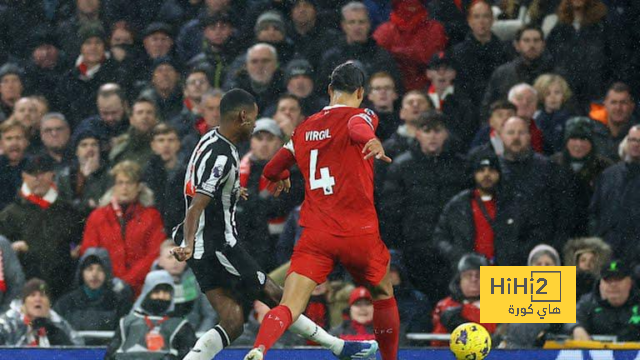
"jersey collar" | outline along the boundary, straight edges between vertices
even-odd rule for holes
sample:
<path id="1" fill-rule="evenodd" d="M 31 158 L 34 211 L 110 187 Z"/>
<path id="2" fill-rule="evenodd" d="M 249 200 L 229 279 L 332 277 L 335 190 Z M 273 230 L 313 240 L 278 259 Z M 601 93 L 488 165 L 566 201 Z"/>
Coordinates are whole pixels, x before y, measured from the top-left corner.
<path id="1" fill-rule="evenodd" d="M 329 110 L 337 108 L 345 107 L 349 107 L 348 106 L 340 104 L 335 104 L 337 105 L 329 106 L 325 106 L 323 109 L 323 111 Z"/>

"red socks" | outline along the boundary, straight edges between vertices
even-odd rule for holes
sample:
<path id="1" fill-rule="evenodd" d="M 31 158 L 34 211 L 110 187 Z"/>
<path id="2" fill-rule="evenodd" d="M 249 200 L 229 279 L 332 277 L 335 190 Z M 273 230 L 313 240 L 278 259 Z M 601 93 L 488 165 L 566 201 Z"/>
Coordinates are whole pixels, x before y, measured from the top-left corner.
<path id="1" fill-rule="evenodd" d="M 400 322 L 399 315 L 395 298 L 392 298 L 384 300 L 374 301 L 374 315 L 373 320 L 375 336 L 378 343 L 383 360 L 397 360 L 399 342 Z"/>
<path id="2" fill-rule="evenodd" d="M 260 346 L 264 346 L 264 353 L 266 353 L 279 339 L 289 327 L 292 323 L 292 315 L 290 309 L 282 304 L 270 310 L 265 316 L 254 344 L 254 348 L 258 348 Z"/>

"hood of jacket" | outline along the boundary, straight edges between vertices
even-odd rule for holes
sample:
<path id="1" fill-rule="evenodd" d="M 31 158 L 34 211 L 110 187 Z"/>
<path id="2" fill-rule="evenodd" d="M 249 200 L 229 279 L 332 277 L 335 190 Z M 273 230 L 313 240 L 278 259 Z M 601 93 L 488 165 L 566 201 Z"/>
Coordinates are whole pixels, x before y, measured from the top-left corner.
<path id="1" fill-rule="evenodd" d="M 161 285 L 169 285 L 173 291 L 171 292 L 175 293 L 174 283 L 173 278 L 167 271 L 163 270 L 156 270 L 152 271 L 146 276 L 144 285 L 140 295 L 136 300 L 133 307 L 133 310 L 139 313 L 148 313 L 142 308 L 141 304 L 153 290 L 156 286 Z M 175 307 L 175 302 L 173 294 L 172 294 L 170 306 L 165 313 L 170 313 L 174 311 Z"/>
<path id="2" fill-rule="evenodd" d="M 105 280 L 104 285 L 110 286 L 112 282 L 113 277 L 112 270 L 112 266 L 108 251 L 103 248 L 93 247 L 86 250 L 79 260 L 78 265 L 76 269 L 74 280 L 74 286 L 82 286 L 83 284 L 82 269 L 84 264 L 91 258 L 97 258 L 104 270 L 105 274 Z"/>
<path id="3" fill-rule="evenodd" d="M 592 252 L 595 256 L 595 263 L 594 270 L 591 272 L 597 275 L 604 264 L 610 260 L 612 253 L 611 247 L 602 239 L 597 237 L 590 237 L 586 238 L 578 238 L 568 241 L 563 250 L 564 260 L 565 266 L 578 266 L 578 259 L 580 255 L 586 252 Z"/>
<path id="4" fill-rule="evenodd" d="M 141 190 L 139 195 L 138 200 L 142 206 L 146 207 L 155 206 L 155 200 L 153 191 L 143 182 L 141 185 Z M 112 187 L 101 197 L 99 203 L 99 208 L 110 204 L 113 196 L 114 189 Z"/>

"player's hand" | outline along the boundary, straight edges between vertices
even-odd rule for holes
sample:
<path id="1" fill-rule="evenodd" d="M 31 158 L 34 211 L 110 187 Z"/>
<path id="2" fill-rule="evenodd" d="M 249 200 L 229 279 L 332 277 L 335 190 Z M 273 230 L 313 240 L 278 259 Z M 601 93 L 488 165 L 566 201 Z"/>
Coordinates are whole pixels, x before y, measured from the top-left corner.
<path id="1" fill-rule="evenodd" d="M 244 200 L 248 200 L 249 194 L 248 189 L 243 187 L 241 187 L 239 192 L 239 196 Z"/>
<path id="2" fill-rule="evenodd" d="M 11 244 L 12 249 L 17 253 L 25 253 L 29 251 L 29 247 L 26 241 L 22 240 L 18 240 L 20 241 L 16 241 Z"/>
<path id="3" fill-rule="evenodd" d="M 182 262 L 187 260 L 191 258 L 193 253 L 193 249 L 189 247 L 175 247 L 170 250 L 170 252 L 178 261 Z"/>
<path id="4" fill-rule="evenodd" d="M 363 148 L 362 153 L 366 154 L 364 159 L 367 160 L 375 156 L 376 159 L 381 160 L 388 163 L 392 163 L 392 159 L 385 155 L 385 151 L 379 139 L 375 138 L 368 141 Z"/>
<path id="5" fill-rule="evenodd" d="M 286 179 L 275 182 L 270 183 L 268 187 L 270 192 L 272 192 L 274 197 L 279 197 L 280 195 L 283 191 L 287 193 L 289 193 L 291 186 L 290 178 L 286 178 Z"/>

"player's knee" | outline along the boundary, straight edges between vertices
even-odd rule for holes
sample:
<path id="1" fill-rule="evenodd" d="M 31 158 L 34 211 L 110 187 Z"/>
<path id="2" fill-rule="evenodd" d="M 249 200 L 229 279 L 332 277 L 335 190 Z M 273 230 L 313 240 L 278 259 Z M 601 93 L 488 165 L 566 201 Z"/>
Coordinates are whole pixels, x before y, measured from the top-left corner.
<path id="1" fill-rule="evenodd" d="M 264 287 L 261 296 L 257 299 L 259 299 L 264 303 L 271 308 L 277 306 L 280 302 L 282 298 L 283 293 L 283 289 L 270 279 L 268 279 Z"/>
<path id="2" fill-rule="evenodd" d="M 393 297 L 394 295 L 393 286 L 389 280 L 386 277 L 381 283 L 371 289 L 372 297 L 376 300 L 385 300 Z"/>

